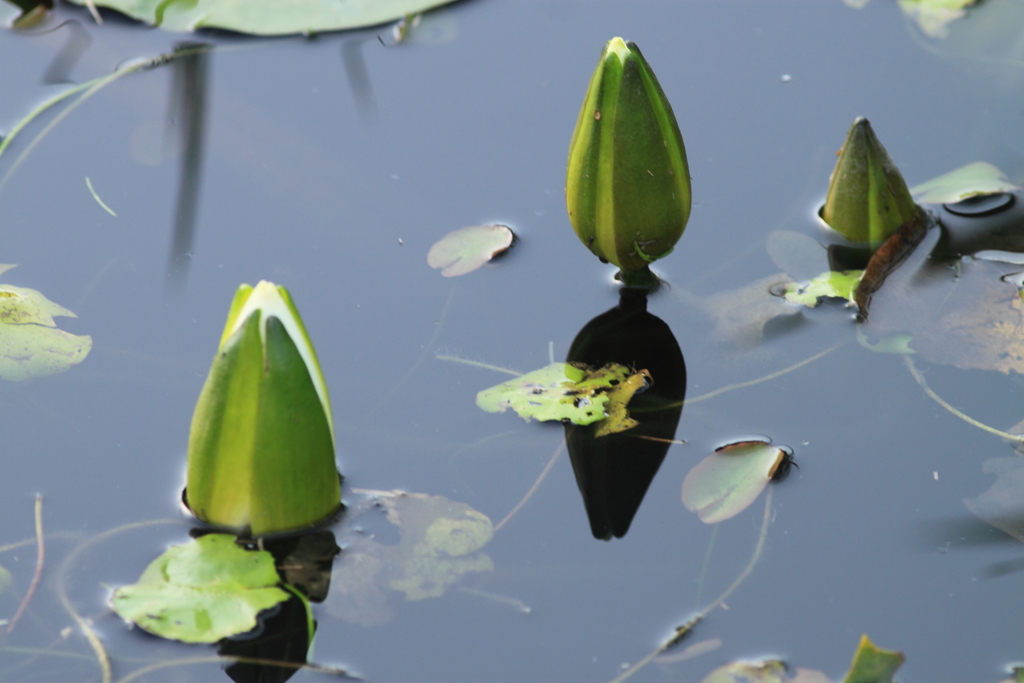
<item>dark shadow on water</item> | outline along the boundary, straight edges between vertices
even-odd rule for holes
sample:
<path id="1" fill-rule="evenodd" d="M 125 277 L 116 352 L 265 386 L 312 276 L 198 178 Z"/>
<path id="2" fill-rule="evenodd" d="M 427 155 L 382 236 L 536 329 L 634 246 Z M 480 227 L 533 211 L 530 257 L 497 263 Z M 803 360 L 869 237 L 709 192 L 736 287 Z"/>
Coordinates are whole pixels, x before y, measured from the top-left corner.
<path id="1" fill-rule="evenodd" d="M 183 287 L 192 253 L 198 204 L 206 121 L 207 80 L 210 45 L 199 43 L 179 43 L 175 51 L 183 54 L 172 61 L 173 77 L 172 91 L 168 115 L 168 126 L 176 130 L 181 162 L 177 197 L 173 222 L 173 236 L 167 270 L 168 286 L 175 289 Z"/>
<path id="2" fill-rule="evenodd" d="M 305 664 L 315 630 L 315 624 L 303 600 L 293 594 L 290 599 L 261 614 L 258 627 L 250 632 L 221 641 L 217 654 L 256 660 L 291 663 L 297 665 Z M 276 567 L 284 582 L 302 594 L 311 602 L 322 602 L 328 595 L 334 558 L 341 552 L 333 533 L 327 530 L 265 541 L 262 547 L 274 556 Z M 284 683 L 298 671 L 298 667 L 277 666 L 246 661 L 233 663 L 224 670 L 235 683 Z"/>
<path id="3" fill-rule="evenodd" d="M 628 406 L 630 416 L 638 420 L 639 425 L 620 433 L 596 437 L 596 426 L 566 425 L 566 441 L 573 468 L 595 538 L 606 540 L 625 535 L 674 438 L 686 391 L 686 370 L 682 351 L 666 322 L 647 312 L 647 295 L 638 289 L 622 288 L 618 306 L 593 319 L 577 334 L 568 353 L 567 362 L 580 362 L 596 368 L 612 362 L 625 365 L 637 371 L 647 369 L 653 381 L 649 388 L 634 395 Z"/>

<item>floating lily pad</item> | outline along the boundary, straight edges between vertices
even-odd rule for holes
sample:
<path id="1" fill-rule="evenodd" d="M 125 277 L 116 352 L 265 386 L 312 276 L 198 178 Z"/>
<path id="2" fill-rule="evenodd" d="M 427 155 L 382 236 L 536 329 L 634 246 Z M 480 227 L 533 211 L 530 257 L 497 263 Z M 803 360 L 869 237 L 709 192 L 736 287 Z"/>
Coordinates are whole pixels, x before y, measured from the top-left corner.
<path id="1" fill-rule="evenodd" d="M 293 0 L 287 3 L 276 0 L 192 0 L 175 2 L 166 0 L 95 0 L 94 5 L 116 10 L 137 20 L 175 32 L 185 32 L 205 28 L 217 28 L 258 35 L 278 35 L 322 32 L 370 26 L 400 19 L 409 13 L 416 13 L 446 4 L 454 0 Z M 91 4 L 86 0 L 71 0 L 74 4 L 83 5 Z"/>
<path id="2" fill-rule="evenodd" d="M 347 534 L 340 542 L 346 549 L 336 564 L 331 582 L 332 588 L 325 604 L 329 614 L 349 622 L 368 626 L 385 622 L 393 616 L 388 603 L 390 594 L 401 593 L 409 601 L 439 597 L 465 574 L 494 570 L 493 561 L 479 550 L 494 536 L 490 518 L 468 506 L 443 497 L 397 491 L 354 491 L 370 497 L 350 508 L 346 518 Z M 396 528 L 401 537 L 397 544 L 386 545 L 360 530 L 375 522 L 372 516 L 382 514 L 388 524 Z"/>
<path id="3" fill-rule="evenodd" d="M 452 277 L 463 275 L 476 270 L 496 256 L 508 250 L 514 241 L 514 234 L 510 228 L 502 225 L 483 225 L 464 228 L 450 232 L 432 246 L 427 256 L 428 264 L 435 269 L 440 269 L 443 276 Z"/>
<path id="4" fill-rule="evenodd" d="M 787 457 L 787 451 L 763 441 L 734 442 L 721 447 L 690 470 L 682 483 L 682 502 L 687 509 L 698 514 L 702 522 L 713 524 L 733 517 L 748 507 L 762 492 Z"/>
<path id="5" fill-rule="evenodd" d="M 594 371 L 580 364 L 554 363 L 478 393 L 476 405 L 488 412 L 504 412 L 509 407 L 526 420 L 533 418 L 543 421 L 567 421 L 581 426 L 604 420 L 610 391 L 634 374 L 626 366 L 612 363 Z"/>
<path id="6" fill-rule="evenodd" d="M 226 637 L 247 632 L 256 627 L 258 613 L 290 598 L 290 593 L 279 587 L 280 579 L 270 552 L 244 550 L 236 545 L 234 535 L 208 534 L 187 544 L 170 548 L 147 567 L 136 584 L 116 589 L 111 599 L 111 606 L 120 617 L 157 636 L 192 643 L 214 643 Z"/>
<path id="7" fill-rule="evenodd" d="M 988 195 L 1021 190 L 1019 186 L 1015 185 L 994 165 L 984 162 L 974 162 L 911 188 L 911 192 L 917 202 L 936 204 L 955 203 L 974 196 Z"/>
<path id="8" fill-rule="evenodd" d="M 979 0 L 899 0 L 900 7 L 907 16 L 915 20 L 926 35 L 936 38 L 945 38 L 948 34 L 948 24 L 964 16 L 968 7 L 975 4 Z"/>
<path id="9" fill-rule="evenodd" d="M 85 359 L 92 347 L 92 337 L 74 335 L 57 329 L 53 317 L 58 316 L 76 317 L 74 313 L 54 303 L 36 290 L 0 284 L 0 377 L 13 382 L 62 372 Z M 0 274 L 15 266 L 0 264 Z"/>
<path id="10" fill-rule="evenodd" d="M 788 283 L 783 290 L 785 299 L 791 302 L 805 305 L 809 307 L 815 307 L 822 298 L 835 298 L 844 299 L 850 302 L 854 302 L 854 295 L 858 285 L 863 271 L 859 270 L 833 271 L 824 273 L 805 283 Z"/>
<path id="11" fill-rule="evenodd" d="M 906 660 L 901 652 L 884 650 L 874 645 L 867 635 L 862 635 L 861 639 L 849 670 L 844 678 L 842 683 L 892 683 L 893 677 L 896 671 Z"/>
<path id="12" fill-rule="evenodd" d="M 796 669 L 793 677 L 789 677 L 785 663 L 771 659 L 755 661 L 736 661 L 721 667 L 717 669 L 703 679 L 702 683 L 830 683 L 830 679 L 826 675 L 819 671 L 801 668 Z"/>

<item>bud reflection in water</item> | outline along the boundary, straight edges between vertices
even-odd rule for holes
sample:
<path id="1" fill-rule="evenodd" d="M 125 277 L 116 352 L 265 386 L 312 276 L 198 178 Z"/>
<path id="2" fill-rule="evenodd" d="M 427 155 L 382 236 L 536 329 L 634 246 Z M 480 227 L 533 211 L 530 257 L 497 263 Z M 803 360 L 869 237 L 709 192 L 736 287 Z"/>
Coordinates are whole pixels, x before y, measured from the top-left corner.
<path id="1" fill-rule="evenodd" d="M 567 362 L 581 362 L 597 368 L 614 361 L 637 370 L 648 369 L 654 383 L 644 391 L 636 393 L 628 405 L 630 416 L 638 420 L 640 424 L 625 432 L 596 437 L 594 426 L 566 425 L 566 441 L 573 468 L 595 538 L 607 540 L 625 535 L 674 438 L 685 396 L 686 372 L 683 355 L 668 325 L 647 311 L 647 293 L 633 288 L 623 288 L 620 293 L 619 305 L 591 320 L 575 337 L 567 357 Z"/>

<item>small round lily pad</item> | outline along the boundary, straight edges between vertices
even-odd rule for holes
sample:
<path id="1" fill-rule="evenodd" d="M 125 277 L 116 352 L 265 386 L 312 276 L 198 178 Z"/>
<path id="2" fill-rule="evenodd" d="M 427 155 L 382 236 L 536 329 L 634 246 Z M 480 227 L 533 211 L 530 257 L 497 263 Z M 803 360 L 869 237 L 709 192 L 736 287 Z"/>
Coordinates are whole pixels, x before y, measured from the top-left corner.
<path id="1" fill-rule="evenodd" d="M 463 228 L 449 233 L 433 245 L 428 254 L 428 264 L 435 269 L 440 269 L 443 276 L 452 277 L 466 274 L 473 271 L 510 248 L 514 240 L 514 234 L 511 229 L 503 225 L 483 225 Z"/>

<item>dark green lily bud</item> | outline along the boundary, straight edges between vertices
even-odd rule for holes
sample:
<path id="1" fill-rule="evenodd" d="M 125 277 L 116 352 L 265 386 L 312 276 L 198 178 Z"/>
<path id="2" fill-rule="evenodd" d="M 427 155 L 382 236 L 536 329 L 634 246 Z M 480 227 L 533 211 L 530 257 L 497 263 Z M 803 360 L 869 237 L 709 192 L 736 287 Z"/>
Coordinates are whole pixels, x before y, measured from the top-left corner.
<path id="1" fill-rule="evenodd" d="M 287 290 L 263 280 L 255 288 L 243 284 L 236 293 L 218 349 L 195 409 L 189 440 L 186 503 L 199 520 L 236 530 L 248 527 L 254 536 L 306 527 L 324 519 L 340 506 L 340 483 L 335 457 L 334 432 L 327 390 L 313 346 Z"/>
<path id="2" fill-rule="evenodd" d="M 877 245 L 884 241 L 905 223 L 919 216 L 921 210 L 914 202 L 900 171 L 878 139 L 866 118 L 860 116 L 854 122 L 848 134 L 831 177 L 826 201 L 820 217 L 831 227 L 850 241 Z"/>
<path id="3" fill-rule="evenodd" d="M 635 44 L 615 37 L 606 44 L 590 83 L 575 129 L 569 151 L 566 190 L 568 214 L 576 234 L 595 255 L 620 267 L 624 274 L 645 270 L 650 262 L 669 254 L 686 227 L 691 205 L 691 187 L 684 144 L 671 107 L 654 74 Z"/>

